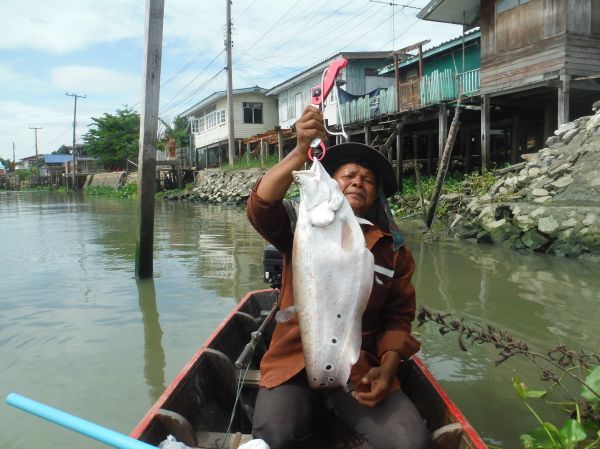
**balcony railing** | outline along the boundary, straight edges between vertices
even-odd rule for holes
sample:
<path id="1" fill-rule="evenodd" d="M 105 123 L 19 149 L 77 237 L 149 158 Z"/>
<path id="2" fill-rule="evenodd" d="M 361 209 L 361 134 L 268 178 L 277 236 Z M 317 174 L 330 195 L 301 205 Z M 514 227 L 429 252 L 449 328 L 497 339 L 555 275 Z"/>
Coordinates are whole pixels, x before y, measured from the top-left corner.
<path id="1" fill-rule="evenodd" d="M 457 74 L 457 83 L 460 93 L 464 96 L 470 96 L 474 95 L 478 93 L 480 88 L 480 69 L 475 69 L 473 70 Z"/>
<path id="2" fill-rule="evenodd" d="M 477 69 L 457 74 L 451 69 L 437 71 L 416 80 L 399 84 L 400 96 L 399 107 L 401 112 L 439 103 L 455 100 L 459 94 L 466 96 L 473 96 L 479 92 L 480 84 L 480 70 Z M 383 89 L 373 96 L 366 95 L 341 105 L 341 110 L 344 123 L 355 123 L 362 122 L 398 111 L 396 96 L 396 90 L 393 86 L 387 89 Z"/>

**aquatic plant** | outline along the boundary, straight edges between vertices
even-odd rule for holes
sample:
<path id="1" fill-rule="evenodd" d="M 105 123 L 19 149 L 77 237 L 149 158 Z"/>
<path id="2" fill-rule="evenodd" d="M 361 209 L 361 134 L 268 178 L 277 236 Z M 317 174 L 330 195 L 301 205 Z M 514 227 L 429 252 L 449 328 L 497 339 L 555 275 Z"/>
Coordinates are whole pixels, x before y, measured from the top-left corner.
<path id="1" fill-rule="evenodd" d="M 85 187 L 83 190 L 86 195 L 105 196 L 113 198 L 127 199 L 128 198 L 135 198 L 137 194 L 137 184 L 133 183 L 129 183 L 118 189 L 108 186 L 93 186 Z"/>
<path id="2" fill-rule="evenodd" d="M 549 383 L 549 387 L 543 390 L 531 390 L 517 377 L 513 377 L 513 386 L 517 394 L 541 426 L 519 436 L 524 449 L 585 449 L 600 448 L 600 355 L 574 351 L 561 344 L 543 353 L 532 350 L 525 342 L 516 339 L 508 332 L 489 325 L 469 324 L 462 319 L 453 319 L 450 313 L 436 312 L 420 305 L 417 318 L 419 326 L 429 322 L 436 324 L 441 335 L 458 334 L 458 344 L 461 350 L 468 351 L 467 344 L 492 344 L 498 351 L 498 356 L 494 364 L 498 366 L 516 355 L 523 356 L 540 369 L 540 380 Z M 567 412 L 569 416 L 560 429 L 554 424 L 542 419 L 529 402 L 530 399 L 547 399 L 558 387 L 566 396 L 558 402 L 547 402 Z M 573 383 L 579 387 L 578 392 L 573 391 Z"/>

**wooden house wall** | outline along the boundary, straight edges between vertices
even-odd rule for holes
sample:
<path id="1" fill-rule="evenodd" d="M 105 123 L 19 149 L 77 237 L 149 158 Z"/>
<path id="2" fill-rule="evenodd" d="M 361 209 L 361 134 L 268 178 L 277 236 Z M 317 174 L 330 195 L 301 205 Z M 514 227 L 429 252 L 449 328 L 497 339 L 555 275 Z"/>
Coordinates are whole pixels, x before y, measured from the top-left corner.
<path id="1" fill-rule="evenodd" d="M 481 54 L 481 93 L 490 93 L 525 86 L 556 77 L 565 66 L 566 31 L 566 12 L 564 0 L 532 0 L 525 4 L 496 15 L 495 8 L 495 0 L 483 0 L 481 15 L 482 23 Z"/>
<path id="2" fill-rule="evenodd" d="M 569 0 L 567 9 L 566 24 L 567 29 L 566 44 L 566 74 L 582 76 L 600 75 L 600 0 Z"/>
<path id="3" fill-rule="evenodd" d="M 600 35 L 593 36 L 589 35 L 587 36 L 579 34 L 567 34 L 566 39 L 566 73 L 575 76 L 587 76 L 600 75 Z"/>
<path id="4" fill-rule="evenodd" d="M 508 89 L 521 87 L 558 77 L 562 73 L 587 76 L 600 74 L 600 4 L 600 0 L 532 0 L 520 6 L 498 14 L 495 11 L 496 0 L 482 0 L 481 17 L 481 93 L 492 93 Z"/>

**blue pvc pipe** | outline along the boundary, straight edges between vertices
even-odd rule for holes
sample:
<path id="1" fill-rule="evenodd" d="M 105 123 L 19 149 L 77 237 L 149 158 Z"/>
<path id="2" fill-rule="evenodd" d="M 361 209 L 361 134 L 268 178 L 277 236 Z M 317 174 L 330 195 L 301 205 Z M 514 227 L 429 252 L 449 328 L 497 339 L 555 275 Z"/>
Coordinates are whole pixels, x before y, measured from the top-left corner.
<path id="1" fill-rule="evenodd" d="M 116 448 L 121 449 L 157 449 L 156 447 L 128 436 L 106 428 L 99 425 L 30 399 L 15 393 L 10 393 L 6 398 L 7 404 L 49 421 Z"/>

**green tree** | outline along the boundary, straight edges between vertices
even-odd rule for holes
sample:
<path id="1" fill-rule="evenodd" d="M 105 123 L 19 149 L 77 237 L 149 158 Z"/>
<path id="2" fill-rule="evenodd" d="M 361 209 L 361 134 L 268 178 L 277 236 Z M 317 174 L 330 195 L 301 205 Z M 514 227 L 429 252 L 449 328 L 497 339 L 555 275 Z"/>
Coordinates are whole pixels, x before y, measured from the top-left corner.
<path id="1" fill-rule="evenodd" d="M 127 160 L 137 161 L 139 143 L 140 123 L 140 117 L 138 113 L 126 106 L 125 109 L 117 110 L 115 114 L 105 114 L 99 118 L 92 117 L 93 123 L 90 130 L 84 136 L 85 147 L 88 155 L 99 158 L 106 168 L 115 169 L 125 169 L 127 164 Z"/>
<path id="2" fill-rule="evenodd" d="M 62 145 L 59 149 L 52 152 L 52 154 L 60 154 L 67 155 L 71 154 L 71 147 L 64 145 Z"/>
<path id="3" fill-rule="evenodd" d="M 176 116 L 172 124 L 172 126 L 161 119 L 161 123 L 165 126 L 165 130 L 162 137 L 163 143 L 173 138 L 176 142 L 176 148 L 189 146 L 188 120 L 184 117 Z"/>
<path id="4" fill-rule="evenodd" d="M 7 171 L 10 170 L 12 170 L 13 166 L 13 164 L 12 160 L 8 159 L 3 159 L 5 158 L 0 157 L 0 161 Z"/>

